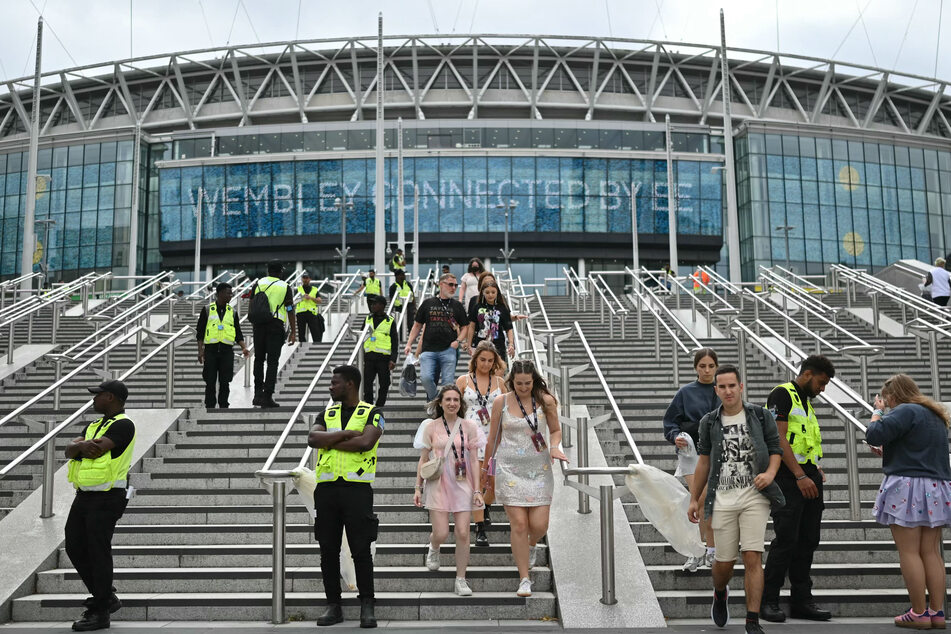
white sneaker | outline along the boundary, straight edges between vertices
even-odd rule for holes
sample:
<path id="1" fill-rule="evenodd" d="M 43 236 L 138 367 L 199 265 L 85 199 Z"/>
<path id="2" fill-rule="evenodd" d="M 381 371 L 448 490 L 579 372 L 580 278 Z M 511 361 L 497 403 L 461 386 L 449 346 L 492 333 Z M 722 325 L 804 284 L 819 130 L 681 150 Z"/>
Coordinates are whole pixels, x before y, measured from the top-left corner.
<path id="1" fill-rule="evenodd" d="M 532 581 L 528 578 L 521 579 L 516 595 L 520 597 L 527 597 L 531 596 L 532 592 L 531 587 Z"/>
<path id="2" fill-rule="evenodd" d="M 697 571 L 699 566 L 703 565 L 706 556 L 702 556 L 698 557 L 688 557 L 682 568 L 683 571 L 692 573 Z"/>
<path id="3" fill-rule="evenodd" d="M 712 568 L 715 562 L 715 551 L 709 551 L 702 557 L 703 561 L 701 565 L 704 567 Z"/>
<path id="4" fill-rule="evenodd" d="M 455 578 L 455 584 L 454 589 L 455 593 L 460 596 L 472 596 L 473 593 L 465 578 Z"/>
<path id="5" fill-rule="evenodd" d="M 439 570 L 440 566 L 439 555 L 439 551 L 432 549 L 431 545 L 428 547 L 426 558 L 426 565 L 427 569 L 431 571 L 435 571 Z"/>
<path id="6" fill-rule="evenodd" d="M 535 567 L 537 563 L 537 559 L 538 549 L 537 545 L 535 546 L 530 546 L 529 556 L 529 560 L 528 564 L 530 570 Z"/>

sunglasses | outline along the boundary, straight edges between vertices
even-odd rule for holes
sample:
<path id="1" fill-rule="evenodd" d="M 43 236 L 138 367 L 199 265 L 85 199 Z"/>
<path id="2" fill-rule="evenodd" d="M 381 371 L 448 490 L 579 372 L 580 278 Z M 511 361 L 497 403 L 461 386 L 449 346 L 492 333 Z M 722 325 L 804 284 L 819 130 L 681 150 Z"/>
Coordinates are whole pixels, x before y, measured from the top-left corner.
<path id="1" fill-rule="evenodd" d="M 457 287 L 458 285 L 458 283 L 454 282 L 443 282 L 443 284 L 444 284 L 451 287 Z"/>

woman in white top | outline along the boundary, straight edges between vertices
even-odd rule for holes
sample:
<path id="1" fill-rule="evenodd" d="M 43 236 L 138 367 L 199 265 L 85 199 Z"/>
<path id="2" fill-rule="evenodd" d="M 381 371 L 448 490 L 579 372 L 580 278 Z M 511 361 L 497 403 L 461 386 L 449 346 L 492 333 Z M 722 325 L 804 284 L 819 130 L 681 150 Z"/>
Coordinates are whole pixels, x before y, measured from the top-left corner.
<path id="1" fill-rule="evenodd" d="M 457 378 L 456 385 L 462 392 L 470 419 L 479 421 L 486 437 L 489 431 L 490 415 L 494 401 L 503 393 L 505 365 L 494 345 L 489 341 L 483 341 L 473 350 L 468 369 L 468 373 Z M 489 514 L 489 505 L 494 499 L 494 490 L 489 489 L 484 493 L 485 509 L 478 509 L 473 512 L 476 529 L 476 547 L 488 547 L 490 544 L 484 528 L 492 523 Z M 479 468 L 481 471 L 484 449 L 479 452 Z"/>
<path id="2" fill-rule="evenodd" d="M 462 304 L 464 308 L 468 309 L 469 303 L 472 298 L 478 296 L 479 292 L 479 276 L 486 271 L 481 260 L 477 258 L 473 258 L 469 262 L 467 271 L 460 280 L 459 289 L 459 300 Z"/>
<path id="3" fill-rule="evenodd" d="M 951 292 L 951 273 L 945 269 L 945 259 L 940 257 L 935 260 L 935 267 L 927 274 L 925 282 L 926 286 L 930 285 L 931 289 L 930 294 L 933 302 L 941 306 L 947 306 Z"/>

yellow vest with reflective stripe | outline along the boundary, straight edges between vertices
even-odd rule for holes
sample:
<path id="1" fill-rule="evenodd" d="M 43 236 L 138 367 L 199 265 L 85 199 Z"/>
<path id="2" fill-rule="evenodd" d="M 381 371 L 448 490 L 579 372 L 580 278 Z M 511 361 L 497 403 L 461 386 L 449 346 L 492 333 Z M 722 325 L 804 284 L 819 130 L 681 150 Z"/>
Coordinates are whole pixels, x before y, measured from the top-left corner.
<path id="1" fill-rule="evenodd" d="M 370 326 L 371 330 L 370 336 L 364 343 L 364 351 L 389 355 L 392 353 L 390 332 L 393 321 L 392 317 L 388 316 L 380 322 L 379 326 L 373 329 L 373 315 L 367 317 L 365 323 Z"/>
<path id="2" fill-rule="evenodd" d="M 367 277 L 364 284 L 365 288 L 365 295 L 382 295 L 382 281 L 378 278 L 371 278 Z"/>
<path id="3" fill-rule="evenodd" d="M 404 300 L 409 301 L 413 301 L 410 299 L 413 295 L 411 285 L 405 279 L 402 284 L 396 282 L 397 292 L 397 297 L 394 303 L 394 307 L 401 307 Z"/>
<path id="4" fill-rule="evenodd" d="M 788 417 L 787 439 L 798 463 L 803 464 L 809 462 L 818 465 L 818 459 L 822 457 L 821 436 L 818 421 L 810 401 L 807 400 L 804 407 L 794 383 L 790 382 L 779 386 L 784 388 L 789 393 L 792 405 Z"/>
<path id="5" fill-rule="evenodd" d="M 315 475 L 317 483 L 330 482 L 341 478 L 349 482 L 372 483 L 375 478 L 378 442 L 367 452 L 357 452 L 343 451 L 331 448 L 320 449 Z M 373 408 L 370 404 L 360 401 L 357 406 L 346 427 L 361 434 L 369 422 L 369 415 Z M 336 404 L 325 410 L 324 421 L 327 431 L 338 431 L 342 429 L 340 404 Z"/>
<path id="6" fill-rule="evenodd" d="M 72 483 L 76 489 L 87 491 L 107 491 L 113 488 L 126 488 L 128 473 L 135 443 L 135 434 L 125 451 L 119 457 L 113 457 L 110 451 L 95 459 L 83 458 L 79 460 L 70 460 L 68 464 L 68 481 Z M 103 425 L 103 417 L 89 425 L 84 436 L 84 440 L 91 440 L 95 438 L 101 438 L 113 423 L 118 420 L 127 419 L 125 413 L 120 413 L 114 418 L 107 420 Z"/>
<path id="7" fill-rule="evenodd" d="M 398 255 L 394 255 L 391 263 L 393 271 L 400 270 L 405 270 L 405 258 Z"/>
<path id="8" fill-rule="evenodd" d="M 270 309 L 273 317 L 279 319 L 286 324 L 287 320 L 287 311 L 284 302 L 286 297 L 288 285 L 282 280 L 269 276 L 260 279 L 255 289 L 255 295 L 259 292 L 265 292 L 268 298 Z"/>
<path id="9" fill-rule="evenodd" d="M 208 319 L 204 339 L 205 344 L 212 344 L 223 343 L 231 345 L 235 343 L 236 333 L 233 310 L 232 306 L 229 303 L 226 307 L 224 319 L 220 321 L 217 309 L 217 303 L 213 302 L 208 308 Z"/>
<path id="10" fill-rule="evenodd" d="M 310 293 L 305 292 L 303 285 L 297 287 L 297 291 L 302 295 L 314 299 L 315 301 L 300 301 L 295 305 L 295 313 L 310 312 L 314 314 L 319 314 L 319 307 L 316 301 L 318 296 L 317 287 L 312 285 Z"/>

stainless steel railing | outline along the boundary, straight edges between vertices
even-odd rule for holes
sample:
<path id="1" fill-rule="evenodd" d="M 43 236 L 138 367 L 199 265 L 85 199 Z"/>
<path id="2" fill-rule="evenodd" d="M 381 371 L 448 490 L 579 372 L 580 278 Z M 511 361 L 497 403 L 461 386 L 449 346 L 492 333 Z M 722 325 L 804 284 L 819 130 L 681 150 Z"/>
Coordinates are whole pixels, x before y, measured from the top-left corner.
<path id="1" fill-rule="evenodd" d="M 729 328 L 730 323 L 735 316 L 739 314 L 739 310 L 721 297 L 711 292 L 710 296 L 724 305 L 720 308 L 715 308 L 708 303 L 702 300 L 695 294 L 686 288 L 679 278 L 671 276 L 666 279 L 673 285 L 672 291 L 676 301 L 676 309 L 681 310 L 681 296 L 690 299 L 691 319 L 693 323 L 697 322 L 698 311 L 706 313 L 705 317 L 707 338 L 712 338 L 713 321 L 720 318 L 725 322 L 725 326 Z M 631 275 L 639 280 L 643 288 L 648 288 L 638 276 L 628 269 Z M 651 295 L 659 304 L 664 305 L 652 291 Z M 705 288 L 699 280 L 693 281 Z"/>
<path id="2" fill-rule="evenodd" d="M 610 336 L 615 336 L 615 320 L 620 323 L 620 334 L 622 339 L 626 337 L 626 319 L 629 311 L 620 301 L 608 285 L 601 274 L 589 274 L 588 279 L 594 291 L 593 295 L 594 303 L 599 303 L 599 321 L 603 326 L 605 318 L 605 307 L 610 312 L 609 325 Z"/>
<path id="3" fill-rule="evenodd" d="M 830 268 L 830 272 L 833 278 L 833 286 L 838 289 L 845 281 L 847 306 L 851 307 L 856 297 L 857 287 L 863 287 L 872 298 L 873 314 L 878 314 L 879 296 L 883 297 L 893 302 L 901 309 L 903 326 L 909 321 L 908 312 L 912 313 L 912 319 L 926 318 L 932 322 L 946 327 L 951 325 L 951 315 L 944 309 L 929 301 L 859 270 L 833 264 Z"/>
<path id="4" fill-rule="evenodd" d="M 769 291 L 771 286 L 773 291 L 782 291 L 796 296 L 801 304 L 809 305 L 817 313 L 829 315 L 834 322 L 839 309 L 820 301 L 808 287 L 804 287 L 778 274 L 770 268 L 760 266 L 760 276 L 764 291 Z"/>
<path id="5" fill-rule="evenodd" d="M 587 302 L 589 295 L 588 291 L 583 285 L 581 279 L 575 271 L 573 267 L 563 267 L 563 271 L 565 275 L 566 287 L 576 309 L 581 310 L 586 310 Z"/>
<path id="6" fill-rule="evenodd" d="M 951 328 L 939 326 L 917 317 L 905 326 L 916 338 L 916 347 L 917 357 L 921 360 L 921 339 L 927 339 L 929 351 L 930 371 L 932 386 L 933 397 L 937 402 L 942 402 L 942 389 L 939 371 L 942 365 L 938 352 L 937 340 L 939 336 L 951 340 Z"/>

